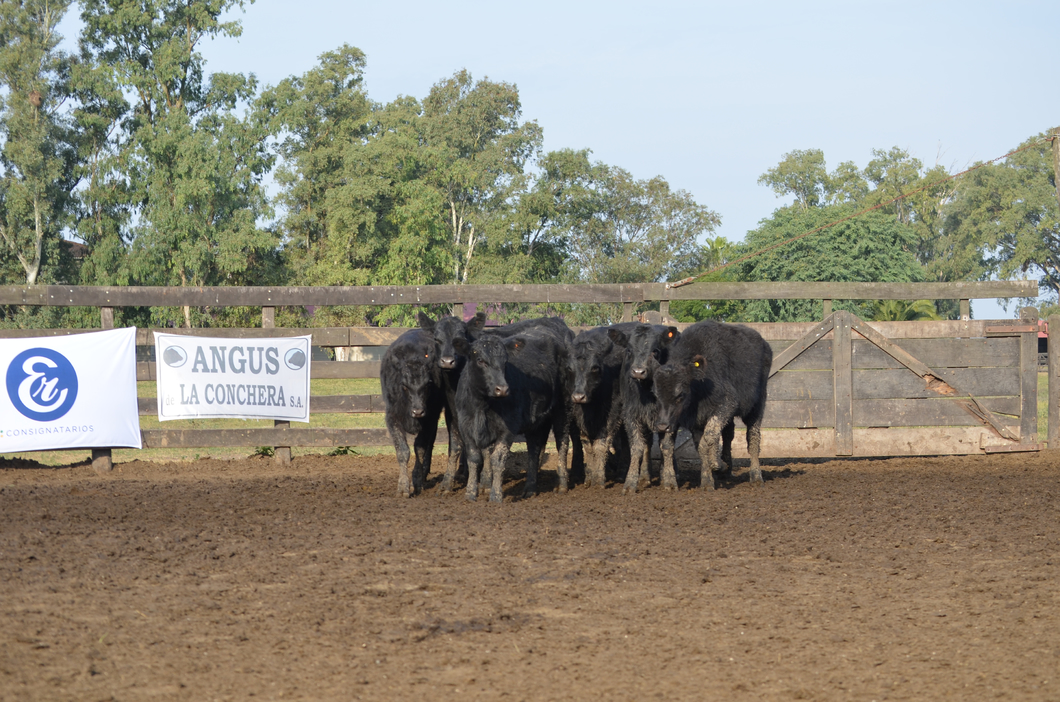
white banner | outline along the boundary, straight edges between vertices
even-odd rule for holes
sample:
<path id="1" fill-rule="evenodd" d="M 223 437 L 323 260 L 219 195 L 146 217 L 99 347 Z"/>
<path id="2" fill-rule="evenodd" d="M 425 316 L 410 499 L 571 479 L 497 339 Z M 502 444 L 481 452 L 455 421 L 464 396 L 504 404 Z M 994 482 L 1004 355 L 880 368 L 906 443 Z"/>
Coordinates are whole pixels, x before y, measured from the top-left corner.
<path id="1" fill-rule="evenodd" d="M 5 374 L 6 390 L 0 398 L 0 453 L 69 448 L 141 447 L 137 400 L 135 346 L 135 327 L 74 335 L 0 340 L 0 368 Z"/>
<path id="2" fill-rule="evenodd" d="M 310 336 L 252 339 L 196 337 L 155 332 L 155 339 L 158 415 L 160 421 L 194 418 L 222 418 L 267 419 L 309 422 Z"/>

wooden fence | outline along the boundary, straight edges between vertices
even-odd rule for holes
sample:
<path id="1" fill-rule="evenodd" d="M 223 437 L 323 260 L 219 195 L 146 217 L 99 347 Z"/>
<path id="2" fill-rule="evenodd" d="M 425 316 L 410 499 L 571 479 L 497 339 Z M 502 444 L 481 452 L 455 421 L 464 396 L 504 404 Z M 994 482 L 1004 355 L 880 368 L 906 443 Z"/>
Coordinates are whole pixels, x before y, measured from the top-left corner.
<path id="1" fill-rule="evenodd" d="M 464 303 L 610 303 L 623 305 L 623 320 L 632 319 L 640 306 L 657 304 L 660 310 L 651 316 L 668 321 L 671 300 L 780 299 L 823 299 L 823 322 L 752 324 L 773 346 L 775 357 L 763 438 L 763 456 L 866 456 L 962 454 L 1037 449 L 1037 312 L 1024 307 L 1020 321 L 969 320 L 969 299 L 1035 297 L 1038 285 L 1033 281 L 954 283 L 699 283 L 671 289 L 662 284 L 594 285 L 223 288 L 0 287 L 0 305 L 99 307 L 102 328 L 113 328 L 114 308 L 126 306 L 261 306 L 261 328 L 139 329 L 137 346 L 153 345 L 152 331 L 233 338 L 254 338 L 311 334 L 314 347 L 386 347 L 406 329 L 353 327 L 292 329 L 275 327 L 275 308 L 290 306 L 448 304 L 461 316 Z M 274 447 L 279 461 L 290 461 L 290 448 L 389 445 L 386 429 L 293 428 L 285 421 L 273 427 L 211 430 L 161 429 L 143 430 L 144 447 Z M 962 320 L 922 322 L 865 322 L 844 311 L 831 312 L 831 301 L 848 299 L 959 299 Z M 311 396 L 312 414 L 383 412 L 379 395 Z M 313 379 L 375 378 L 380 370 L 378 361 L 313 361 Z M 1049 438 L 1054 447 L 1060 416 L 1057 400 L 1060 383 L 1050 383 Z M 0 330 L 0 338 L 82 333 L 89 330 L 18 330 Z M 137 363 L 137 380 L 154 380 L 154 362 Z M 98 468 L 110 467 L 110 451 L 103 448 L 92 453 Z M 156 399 L 140 398 L 140 415 L 155 415 Z M 1050 338 L 1050 379 L 1060 371 Z"/>

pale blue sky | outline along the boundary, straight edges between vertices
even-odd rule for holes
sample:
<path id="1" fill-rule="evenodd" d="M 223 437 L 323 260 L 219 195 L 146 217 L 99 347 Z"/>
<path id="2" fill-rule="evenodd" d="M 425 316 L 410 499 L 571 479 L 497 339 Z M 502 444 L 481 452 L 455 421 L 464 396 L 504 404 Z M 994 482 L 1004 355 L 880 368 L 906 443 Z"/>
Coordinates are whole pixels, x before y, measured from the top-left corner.
<path id="1" fill-rule="evenodd" d="M 386 103 L 401 94 L 424 97 L 434 83 L 458 70 L 518 85 L 525 119 L 537 120 L 544 130 L 545 149 L 591 148 L 595 159 L 625 168 L 641 179 L 660 175 L 721 215 L 719 234 L 736 241 L 782 203 L 756 179 L 792 149 L 822 148 L 830 168 L 848 159 L 864 167 L 874 148 L 902 147 L 929 166 L 939 162 L 953 172 L 1005 153 L 1027 138 L 1060 124 L 1060 91 L 1056 87 L 1056 27 L 1060 26 L 1060 2 L 851 2 L 577 2 L 496 3 L 453 0 L 449 2 L 360 3 L 331 0 L 259 0 L 242 13 L 244 36 L 203 46 L 209 70 L 252 72 L 266 85 L 312 68 L 319 54 L 347 42 L 367 53 L 367 91 L 373 100 Z M 976 317 L 1009 316 L 991 303 L 975 303 Z"/>

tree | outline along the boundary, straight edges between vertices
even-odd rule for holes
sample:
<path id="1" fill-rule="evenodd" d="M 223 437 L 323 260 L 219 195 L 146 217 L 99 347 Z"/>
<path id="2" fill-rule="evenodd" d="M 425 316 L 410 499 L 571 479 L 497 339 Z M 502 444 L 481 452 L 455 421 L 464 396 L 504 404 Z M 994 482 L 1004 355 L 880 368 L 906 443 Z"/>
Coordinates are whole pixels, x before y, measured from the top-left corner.
<path id="1" fill-rule="evenodd" d="M 451 239 L 452 282 L 468 282 L 476 249 L 483 241 L 499 234 L 516 197 L 526 185 L 525 165 L 539 151 L 543 134 L 535 121 L 520 123 L 521 109 L 518 92 L 514 85 L 483 80 L 475 82 L 467 71 L 459 71 L 450 78 L 437 83 L 423 102 L 422 133 L 426 149 L 424 178 L 442 194 L 445 226 Z"/>
<path id="2" fill-rule="evenodd" d="M 1002 163 L 982 166 L 964 177 L 960 183 L 947 217 L 947 225 L 951 230 L 976 243 L 986 254 L 985 263 L 990 272 L 1002 278 L 1032 275 L 1055 296 L 1060 292 L 1060 208 L 1057 201 L 1056 181 L 1050 144 L 1046 140 L 1047 134 L 1041 134 L 1024 142 L 1020 147 L 1031 147 L 1008 158 Z"/>
<path id="3" fill-rule="evenodd" d="M 33 285 L 40 280 L 43 268 L 50 262 L 53 268 L 52 279 L 65 277 L 56 270 L 62 256 L 61 231 L 68 221 L 70 194 L 75 182 L 76 153 L 72 147 L 71 125 L 61 109 L 68 96 L 69 58 L 56 49 L 61 38 L 55 30 L 70 3 L 60 0 L 25 0 L 0 3 L 0 82 L 5 94 L 0 117 L 0 137 L 3 141 L 0 158 L 0 235 L 6 254 L 18 262 L 18 274 L 8 271 L 6 277 Z"/>
<path id="4" fill-rule="evenodd" d="M 327 253 L 329 217 L 328 192 L 344 183 L 346 154 L 351 144 L 362 142 L 370 136 L 370 124 L 374 107 L 363 88 L 363 73 L 366 61 L 363 51 L 344 44 L 336 50 L 321 54 L 318 65 L 301 76 L 287 78 L 261 95 L 255 109 L 267 120 L 278 140 L 275 150 L 280 160 L 274 176 L 281 189 L 277 200 L 284 213 L 281 224 L 290 272 L 296 279 L 323 284 L 327 281 L 348 282 L 349 278 L 338 271 L 330 270 L 338 252 Z"/>
<path id="5" fill-rule="evenodd" d="M 112 109 L 120 105 L 119 92 L 126 105 L 110 138 L 109 159 L 100 167 L 110 181 L 123 184 L 113 192 L 124 195 L 130 213 L 132 246 L 129 269 L 130 279 L 146 284 L 183 285 L 246 284 L 255 280 L 275 243 L 275 236 L 257 226 L 257 219 L 268 212 L 261 181 L 272 164 L 265 148 L 269 125 L 252 117 L 238 117 L 235 108 L 253 97 L 257 86 L 251 75 L 215 73 L 207 78 L 198 45 L 204 39 L 241 34 L 239 21 L 223 22 L 219 19 L 228 9 L 245 6 L 243 0 L 164 0 L 146 4 L 137 0 L 86 0 L 82 4 L 82 60 L 92 68 L 82 74 L 81 90 L 98 93 L 92 104 Z M 89 211 L 115 205 L 100 199 L 103 191 L 98 186 L 88 192 Z M 191 327 L 191 310 L 184 308 L 184 323 Z"/>
<path id="6" fill-rule="evenodd" d="M 778 165 L 759 177 L 758 183 L 771 187 L 778 197 L 793 195 L 799 208 L 803 210 L 821 204 L 825 199 L 830 189 L 830 183 L 825 164 L 823 152 L 818 149 L 792 151 L 786 154 Z"/>
<path id="7" fill-rule="evenodd" d="M 912 232 L 888 214 L 871 212 L 784 245 L 739 264 L 738 279 L 745 281 L 765 281 L 916 282 L 923 280 L 923 272 L 910 249 L 913 242 Z M 794 206 L 779 209 L 757 229 L 748 233 L 743 246 L 747 253 L 762 250 L 776 243 L 845 217 L 856 210 L 851 204 L 805 209 Z M 808 300 L 757 300 L 748 302 L 745 309 L 745 320 L 755 322 L 792 321 L 810 321 L 821 318 L 819 302 Z M 849 310 L 864 318 L 871 318 L 874 303 L 865 301 L 836 301 L 835 308 Z"/>

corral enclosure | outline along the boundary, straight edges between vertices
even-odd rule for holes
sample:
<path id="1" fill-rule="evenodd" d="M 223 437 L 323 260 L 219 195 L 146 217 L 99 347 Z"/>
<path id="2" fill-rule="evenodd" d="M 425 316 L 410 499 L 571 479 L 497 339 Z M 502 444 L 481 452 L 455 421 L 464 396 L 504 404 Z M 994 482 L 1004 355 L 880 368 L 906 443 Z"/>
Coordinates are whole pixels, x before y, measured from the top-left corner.
<path id="1" fill-rule="evenodd" d="M 822 299 L 823 322 L 750 324 L 772 344 L 775 358 L 764 422 L 763 457 L 801 457 L 932 455 L 1036 450 L 1040 447 L 1037 413 L 1037 310 L 1024 307 L 1019 320 L 968 320 L 969 299 L 992 297 L 1028 297 L 1038 294 L 1034 281 L 916 284 L 880 283 L 701 283 L 671 289 L 662 284 L 622 285 L 441 286 L 341 288 L 0 288 L 0 304 L 99 306 L 102 328 L 112 327 L 116 306 L 261 306 L 261 328 L 165 329 L 169 333 L 240 338 L 312 334 L 313 345 L 337 350 L 336 356 L 374 356 L 406 330 L 399 328 L 353 327 L 292 329 L 275 327 L 275 310 L 284 306 L 447 304 L 460 317 L 466 303 L 622 304 L 624 321 L 643 308 L 658 307 L 647 315 L 669 323 L 669 302 L 680 299 Z M 391 442 L 383 428 L 292 427 L 279 421 L 274 428 L 218 429 L 143 429 L 145 448 L 275 446 L 278 461 L 290 460 L 290 447 L 387 446 Z M 955 321 L 866 322 L 842 310 L 830 311 L 836 299 L 959 299 L 963 318 Z M 379 395 L 329 395 L 310 398 L 313 415 L 383 412 Z M 315 361 L 312 365 L 312 378 L 378 378 L 379 361 Z M 1050 384 L 1050 438 L 1055 441 L 1060 418 L 1060 384 Z M 83 330 L 0 330 L 0 337 L 76 333 Z M 136 375 L 141 382 L 155 379 L 155 362 L 139 362 Z M 140 415 L 156 414 L 156 399 L 140 397 Z M 136 344 L 145 348 L 153 343 L 152 329 L 140 329 Z M 109 453 L 97 451 L 98 467 L 106 468 Z M 743 456 L 742 442 L 736 442 L 737 455 Z"/>

